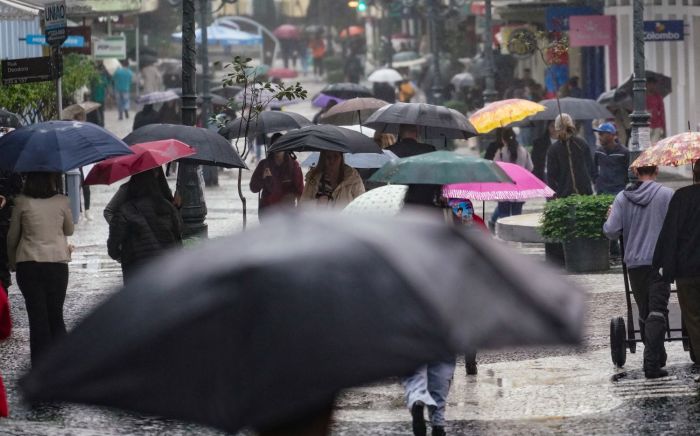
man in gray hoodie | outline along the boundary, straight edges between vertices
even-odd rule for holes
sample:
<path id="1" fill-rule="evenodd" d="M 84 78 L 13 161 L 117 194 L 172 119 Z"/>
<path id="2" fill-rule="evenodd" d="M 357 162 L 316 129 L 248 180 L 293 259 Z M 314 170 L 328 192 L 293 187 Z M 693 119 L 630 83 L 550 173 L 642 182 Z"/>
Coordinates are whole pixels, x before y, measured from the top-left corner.
<path id="1" fill-rule="evenodd" d="M 656 243 L 667 212 L 669 203 L 674 193 L 672 189 L 663 186 L 655 181 L 658 174 L 658 168 L 654 166 L 635 169 L 639 181 L 617 194 L 608 214 L 608 218 L 602 229 L 607 237 L 614 240 L 622 233 L 625 246 L 624 261 L 627 265 L 631 288 L 639 311 L 640 328 L 645 346 L 644 353 L 644 370 L 646 378 L 656 378 L 668 375 L 667 371 L 660 369 L 665 366 L 666 354 L 664 347 L 664 339 L 670 286 L 662 281 L 658 271 L 653 269 L 652 262 Z"/>

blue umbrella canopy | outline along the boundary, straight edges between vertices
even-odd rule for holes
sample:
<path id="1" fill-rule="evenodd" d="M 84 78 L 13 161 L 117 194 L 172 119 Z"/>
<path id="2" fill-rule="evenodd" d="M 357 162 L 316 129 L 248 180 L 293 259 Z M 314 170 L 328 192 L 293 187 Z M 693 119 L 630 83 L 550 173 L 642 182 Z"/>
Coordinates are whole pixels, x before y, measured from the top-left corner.
<path id="1" fill-rule="evenodd" d="M 222 25 L 213 24 L 207 27 L 207 40 L 208 44 L 217 44 L 225 46 L 238 46 L 257 45 L 262 44 L 262 36 L 245 32 L 227 27 Z M 201 45 L 201 29 L 196 29 L 195 32 L 196 43 Z M 182 41 L 182 32 L 172 33 L 172 38 L 177 41 Z"/>
<path id="2" fill-rule="evenodd" d="M 75 121 L 50 121 L 22 127 L 0 138 L 0 169 L 16 172 L 63 172 L 115 156 L 125 155 L 133 153 L 125 143 L 110 132 L 95 124 Z"/>

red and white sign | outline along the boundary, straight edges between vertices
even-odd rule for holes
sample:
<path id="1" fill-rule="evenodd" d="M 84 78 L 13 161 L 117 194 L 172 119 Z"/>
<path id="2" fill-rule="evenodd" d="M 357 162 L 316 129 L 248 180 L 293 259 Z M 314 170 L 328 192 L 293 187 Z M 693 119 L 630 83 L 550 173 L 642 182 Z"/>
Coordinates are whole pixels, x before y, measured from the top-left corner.
<path id="1" fill-rule="evenodd" d="M 571 16 L 569 19 L 569 46 L 576 47 L 609 46 L 615 44 L 616 40 L 616 22 L 614 16 L 596 15 L 591 16 Z"/>

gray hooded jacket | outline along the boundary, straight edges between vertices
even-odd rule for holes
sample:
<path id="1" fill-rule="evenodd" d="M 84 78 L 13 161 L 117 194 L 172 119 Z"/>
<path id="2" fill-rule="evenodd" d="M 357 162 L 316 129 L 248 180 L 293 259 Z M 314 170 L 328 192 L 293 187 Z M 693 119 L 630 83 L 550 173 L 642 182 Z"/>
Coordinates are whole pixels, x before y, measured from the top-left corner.
<path id="1" fill-rule="evenodd" d="M 657 240 L 663 224 L 670 200 L 674 194 L 673 190 L 653 181 L 647 181 L 637 184 L 617 194 L 613 203 L 611 213 L 603 227 L 603 231 L 609 239 L 617 239 L 622 231 L 625 245 L 625 253 L 624 260 L 629 268 L 651 265 Z"/>

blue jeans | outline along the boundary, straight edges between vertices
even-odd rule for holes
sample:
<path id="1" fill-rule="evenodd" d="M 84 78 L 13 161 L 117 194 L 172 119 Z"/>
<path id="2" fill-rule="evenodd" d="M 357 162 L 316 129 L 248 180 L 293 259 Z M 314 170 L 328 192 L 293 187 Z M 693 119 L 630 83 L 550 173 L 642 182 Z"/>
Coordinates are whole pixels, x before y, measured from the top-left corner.
<path id="1" fill-rule="evenodd" d="M 127 113 L 130 107 L 129 92 L 117 92 L 117 101 L 119 117 L 121 119 L 123 115 Z"/>
<path id="2" fill-rule="evenodd" d="M 412 375 L 404 380 L 403 383 L 405 390 L 407 406 L 410 410 L 416 402 L 420 401 L 428 407 L 431 424 L 434 426 L 445 426 L 445 408 L 456 364 L 455 359 L 447 362 L 436 362 L 421 367 Z"/>
<path id="3" fill-rule="evenodd" d="M 489 221 L 494 225 L 500 217 L 505 217 L 522 214 L 522 209 L 525 202 L 499 202 L 491 217 Z"/>

